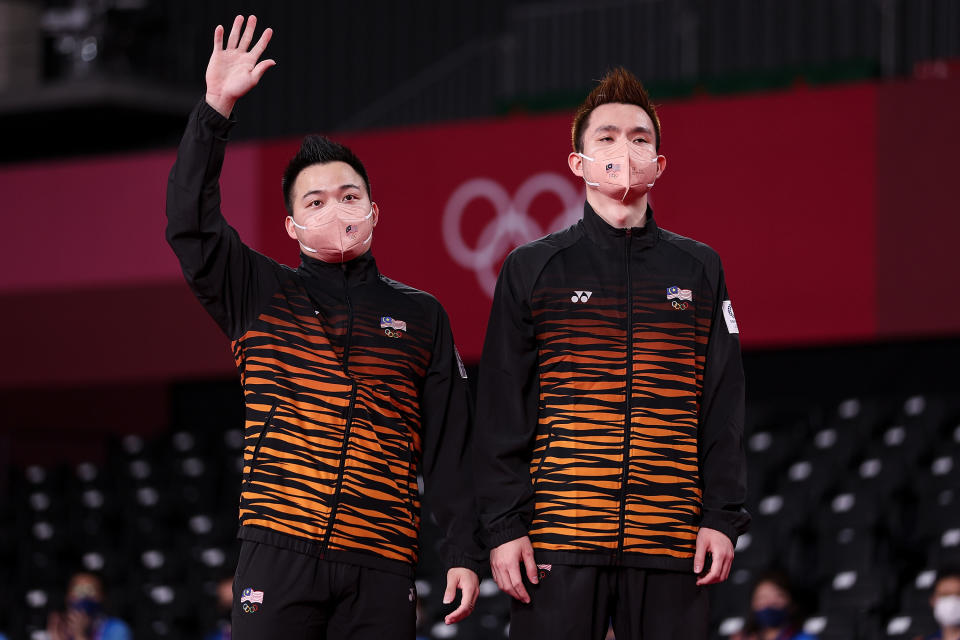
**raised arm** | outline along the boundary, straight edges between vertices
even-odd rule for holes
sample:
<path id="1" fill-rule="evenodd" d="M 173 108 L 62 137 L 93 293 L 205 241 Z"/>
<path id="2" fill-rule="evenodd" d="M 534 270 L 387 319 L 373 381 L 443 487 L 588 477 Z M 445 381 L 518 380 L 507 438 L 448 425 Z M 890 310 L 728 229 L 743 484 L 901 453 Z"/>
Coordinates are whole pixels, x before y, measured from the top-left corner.
<path id="1" fill-rule="evenodd" d="M 166 206 L 167 223 L 166 239 L 177 256 L 186 280 L 197 297 L 228 337 L 235 339 L 241 335 L 276 287 L 279 265 L 244 245 L 235 230 L 228 225 L 221 212 L 221 196 L 219 182 L 229 132 L 236 121 L 229 117 L 237 100 L 254 86 L 274 61 L 256 62 L 270 38 L 271 30 L 266 30 L 254 48 L 247 52 L 257 20 L 251 15 L 241 38 L 242 16 L 237 16 L 225 49 L 222 44 L 224 28 L 217 26 L 214 36 L 214 48 L 207 69 L 207 94 L 190 115 L 168 182 Z"/>

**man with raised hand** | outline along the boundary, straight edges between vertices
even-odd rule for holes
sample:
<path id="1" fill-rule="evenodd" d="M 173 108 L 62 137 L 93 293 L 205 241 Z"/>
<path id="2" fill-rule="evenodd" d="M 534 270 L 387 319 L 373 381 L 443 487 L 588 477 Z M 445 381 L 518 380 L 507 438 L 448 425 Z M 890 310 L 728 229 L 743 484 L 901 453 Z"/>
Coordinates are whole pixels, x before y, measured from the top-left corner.
<path id="1" fill-rule="evenodd" d="M 667 164 L 660 152 L 660 122 L 641 82 L 623 68 L 608 73 L 578 109 L 573 124 L 569 169 L 587 185 L 584 215 L 576 225 L 518 248 L 508 256 L 499 275 L 480 367 L 475 465 L 479 506 L 494 577 L 501 589 L 513 597 L 510 636 L 519 639 L 601 640 L 611 620 L 617 640 L 697 640 L 707 636 L 708 606 L 704 586 L 727 579 L 736 539 L 748 526 L 743 448 L 744 384 L 737 327 L 718 254 L 705 245 L 658 227 L 648 195 Z"/>
<path id="2" fill-rule="evenodd" d="M 246 416 L 243 482 L 239 509 L 241 549 L 234 583 L 233 638 L 353 639 L 415 638 L 416 593 L 412 577 L 417 558 L 420 517 L 419 474 L 445 539 L 440 548 L 447 571 L 446 604 L 462 591 L 461 604 L 445 618 L 448 625 L 468 616 L 477 599 L 480 552 L 474 541 L 476 514 L 467 449 L 471 422 L 471 405 L 465 371 L 456 352 L 447 315 L 434 297 L 380 275 L 370 249 L 379 214 L 364 166 L 348 148 L 321 136 L 308 136 L 282 176 L 286 232 L 302 249 L 298 268 L 285 267 L 245 246 L 220 212 L 219 178 L 235 103 L 259 82 L 274 60 L 260 60 L 273 33 L 267 28 L 252 47 L 257 18 L 236 16 L 225 47 L 221 25 L 214 32 L 214 47 L 206 72 L 206 96 L 191 113 L 167 187 L 167 235 L 191 289 L 231 341 L 245 394 Z"/>

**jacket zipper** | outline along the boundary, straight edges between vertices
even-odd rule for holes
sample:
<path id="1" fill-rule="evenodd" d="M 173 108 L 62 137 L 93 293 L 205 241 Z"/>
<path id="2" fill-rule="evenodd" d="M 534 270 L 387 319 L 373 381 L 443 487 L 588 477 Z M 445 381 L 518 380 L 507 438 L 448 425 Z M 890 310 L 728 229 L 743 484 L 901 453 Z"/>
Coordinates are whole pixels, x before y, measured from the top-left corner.
<path id="1" fill-rule="evenodd" d="M 344 470 L 352 421 L 357 389 L 357 382 L 351 379 L 351 393 L 346 418 L 345 429 L 341 448 L 339 465 L 335 490 L 333 495 L 329 519 L 322 543 L 320 557 L 322 558 L 326 555 L 339 506 L 339 497 L 342 487 Z M 353 311 L 346 271 L 346 264 L 341 264 L 344 280 L 345 299 L 348 312 L 348 323 L 346 341 L 344 348 L 344 372 L 349 377 L 349 367 L 350 347 L 352 339 Z"/>
<path id="2" fill-rule="evenodd" d="M 632 330 L 632 308 L 633 304 L 630 262 L 631 229 L 626 229 L 625 250 L 627 316 L 626 347 L 626 395 L 624 425 L 623 464 L 620 495 L 620 512 L 618 534 L 618 542 L 616 558 L 618 565 L 621 561 L 623 554 L 627 488 L 629 465 L 630 430 L 631 422 L 632 380 L 633 345 Z"/>

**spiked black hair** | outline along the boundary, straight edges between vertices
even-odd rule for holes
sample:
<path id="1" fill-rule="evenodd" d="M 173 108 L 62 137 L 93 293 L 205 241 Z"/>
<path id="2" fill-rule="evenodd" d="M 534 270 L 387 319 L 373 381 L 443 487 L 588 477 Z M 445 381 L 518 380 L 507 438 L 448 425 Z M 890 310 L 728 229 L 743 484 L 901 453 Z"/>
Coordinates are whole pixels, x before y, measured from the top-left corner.
<path id="1" fill-rule="evenodd" d="M 349 165 L 362 177 L 367 193 L 367 197 L 371 197 L 369 180 L 363 164 L 349 148 L 320 135 L 309 135 L 303 139 L 299 150 L 287 165 L 282 178 L 282 187 L 284 202 L 288 212 L 292 215 L 293 211 L 291 194 L 294 182 L 302 170 L 314 164 L 324 164 L 340 161 Z"/>

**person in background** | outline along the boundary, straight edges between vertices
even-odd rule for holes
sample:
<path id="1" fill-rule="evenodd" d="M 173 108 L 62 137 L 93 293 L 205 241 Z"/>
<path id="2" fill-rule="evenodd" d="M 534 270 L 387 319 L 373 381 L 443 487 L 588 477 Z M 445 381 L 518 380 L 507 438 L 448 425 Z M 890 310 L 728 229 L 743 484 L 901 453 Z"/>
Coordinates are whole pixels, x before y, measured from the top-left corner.
<path id="1" fill-rule="evenodd" d="M 960 567 L 949 567 L 940 569 L 930 601 L 934 617 L 939 627 L 938 631 L 933 634 L 923 637 L 922 640 L 960 640 Z M 914 640 L 921 640 L 920 635 Z"/>
<path id="2" fill-rule="evenodd" d="M 129 640 L 133 637 L 130 628 L 121 620 L 107 615 L 104 610 L 103 584 L 95 574 L 81 572 L 73 575 L 68 584 L 66 599 L 66 610 L 62 612 L 52 612 L 49 618 L 47 632 L 51 640 Z"/>
<path id="3" fill-rule="evenodd" d="M 743 632 L 732 636 L 730 640 L 816 640 L 815 636 L 801 631 L 798 619 L 798 611 L 793 591 L 787 578 L 782 572 L 772 571 L 761 576 L 754 587 L 751 598 L 751 612 Z"/>
<path id="4" fill-rule="evenodd" d="M 205 640 L 231 640 L 231 615 L 233 599 L 233 576 L 225 576 L 217 582 L 216 599 L 216 617 L 215 628 L 204 636 Z"/>

